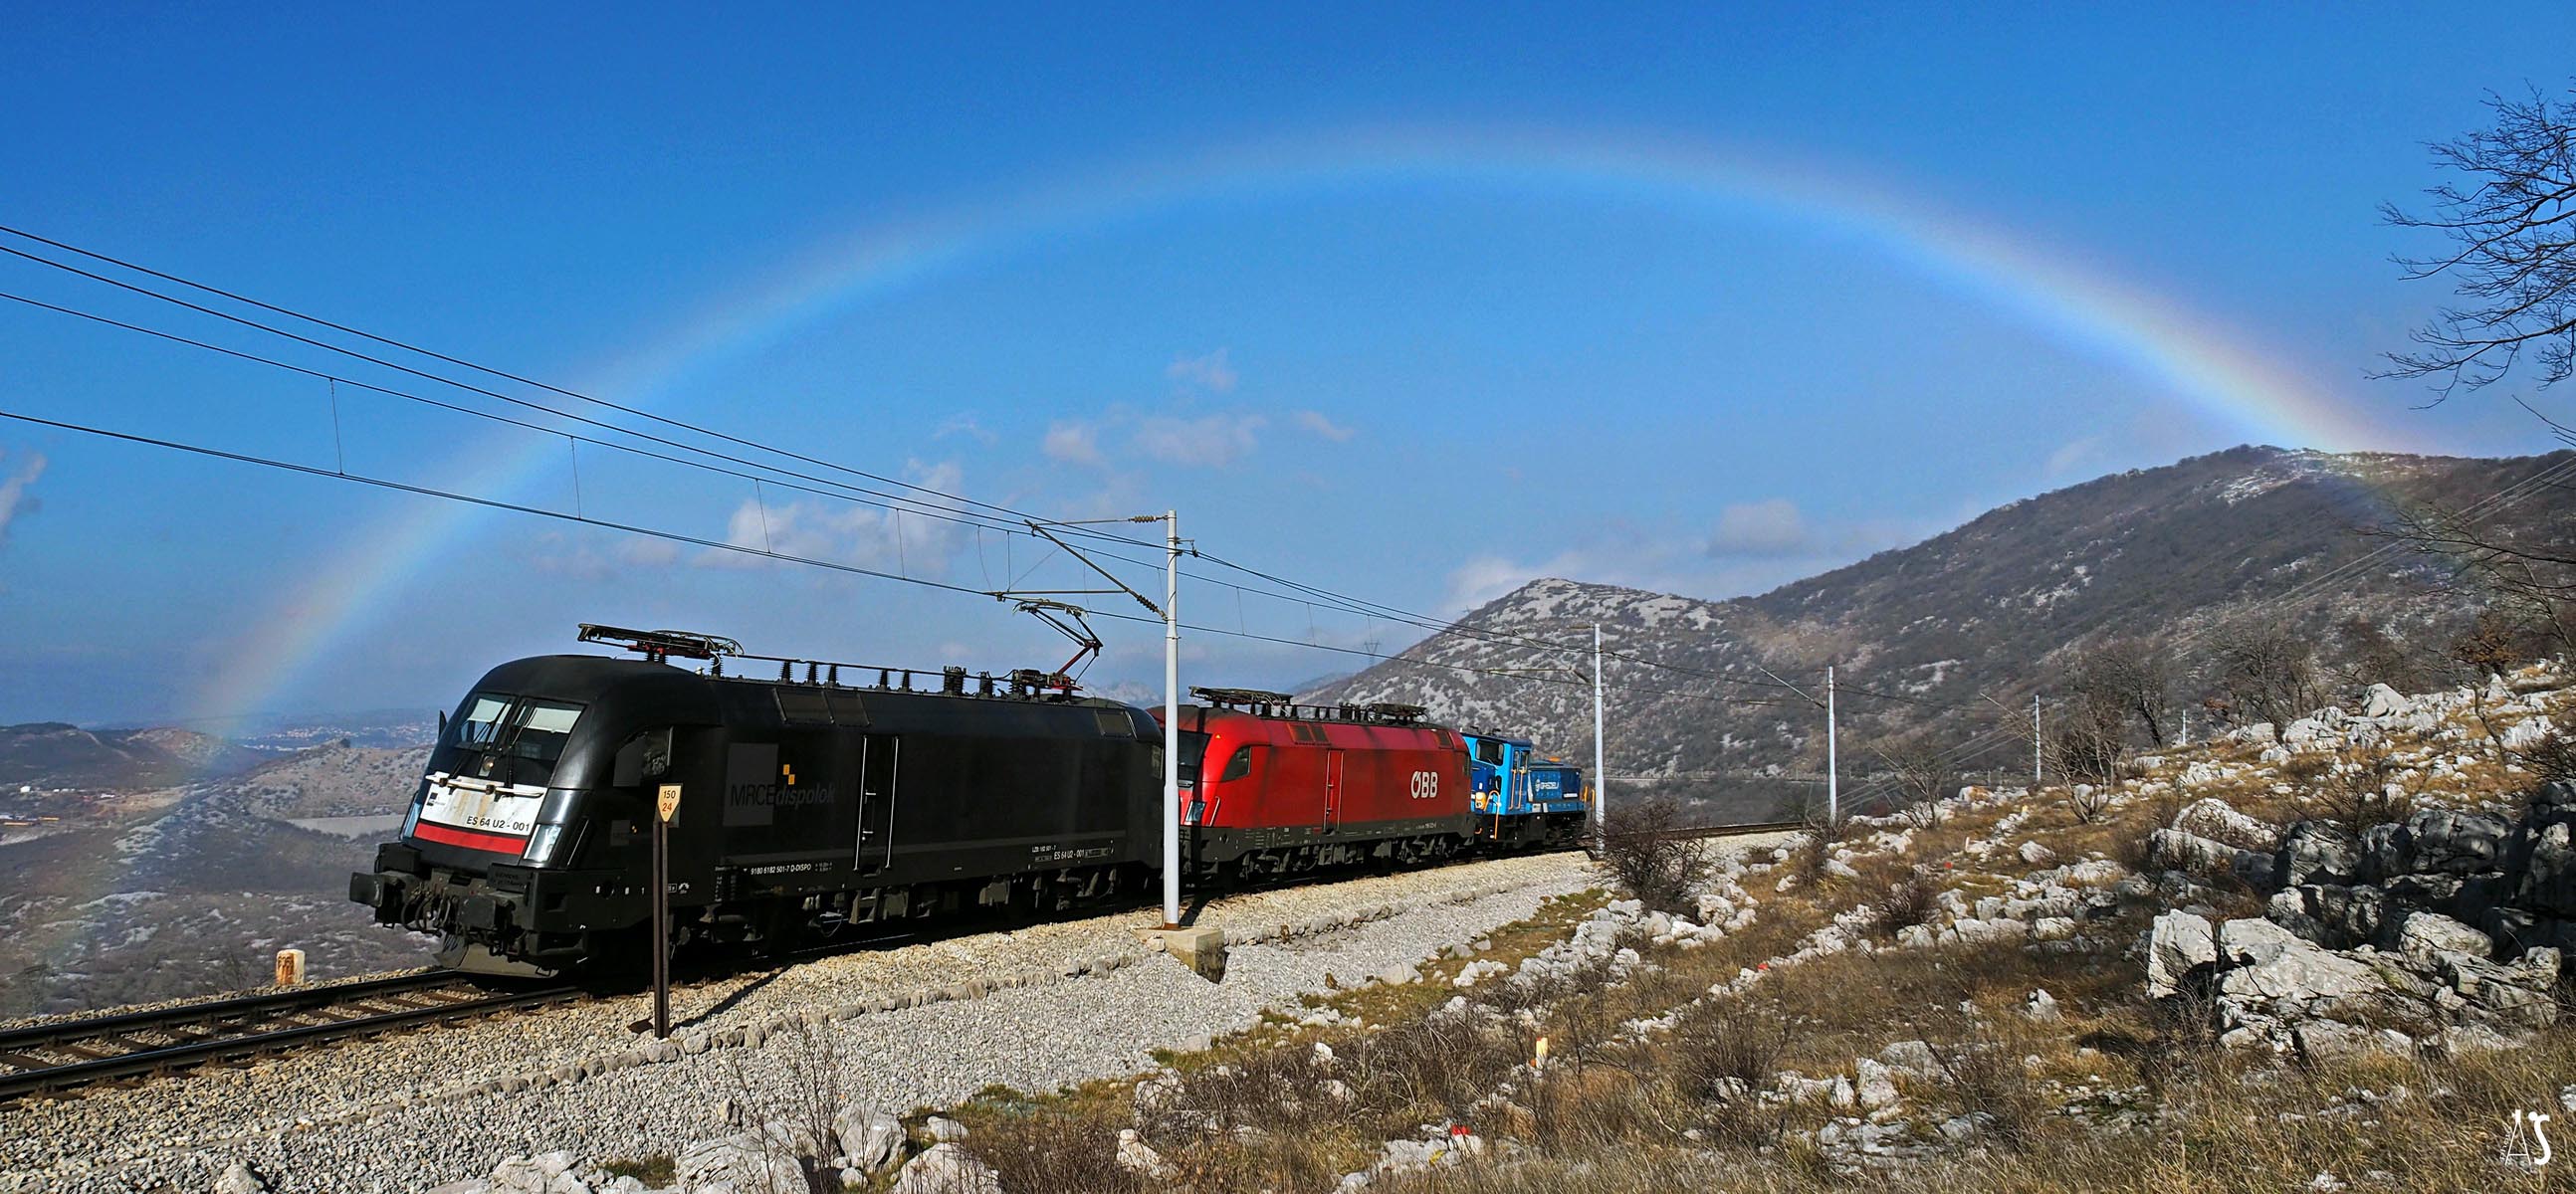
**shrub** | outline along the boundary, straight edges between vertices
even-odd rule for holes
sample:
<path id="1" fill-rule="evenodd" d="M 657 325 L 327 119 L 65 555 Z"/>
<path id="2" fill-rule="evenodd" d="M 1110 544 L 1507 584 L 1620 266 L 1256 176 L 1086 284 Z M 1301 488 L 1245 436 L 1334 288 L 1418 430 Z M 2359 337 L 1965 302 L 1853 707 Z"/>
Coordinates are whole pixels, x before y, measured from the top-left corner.
<path id="1" fill-rule="evenodd" d="M 1730 1083 L 1740 1083 L 1748 1092 L 1767 1089 L 1780 1067 L 1778 1063 L 1789 1041 L 1789 1029 L 1779 1015 L 1758 1013 L 1741 1006 L 1718 1010 L 1723 1005 L 1701 1005 L 1674 1030 L 1667 1053 L 1678 1090 L 1696 1100 L 1718 1099 L 1727 1094 Z"/>
<path id="2" fill-rule="evenodd" d="M 1681 803 L 1668 796 L 1656 796 L 1612 808 L 1601 840 L 1600 857 L 1618 887 L 1651 910 L 1673 913 L 1691 913 L 1707 864 L 1697 839 L 1674 835 L 1687 827 Z"/>
<path id="3" fill-rule="evenodd" d="M 2377 824 L 2402 822 L 2414 810 L 2415 794 L 2408 784 L 2420 781 L 2414 772 L 2396 764 L 2384 739 L 2344 750 L 2332 763 L 2321 760 L 2317 768 L 2302 778 L 2308 787 L 2297 799 L 2310 816 L 2331 822 L 2356 835 Z"/>
<path id="4" fill-rule="evenodd" d="M 1871 906 L 1872 924 L 1878 931 L 1892 935 L 1901 929 L 1930 923 L 1939 911 L 1937 884 L 1925 867 L 1916 866 L 1904 877 L 1895 882 L 1882 897 Z"/>
<path id="5" fill-rule="evenodd" d="M 1982 1033 L 1978 1037 L 1958 1044 L 1934 1047 L 1935 1061 L 1967 1111 L 1984 1113 L 1993 1119 L 1988 1129 L 1999 1142 L 2015 1150 L 2027 1148 L 2049 1110 L 2046 1099 L 2024 1067 L 2021 1052 L 2008 1040 Z"/>
<path id="6" fill-rule="evenodd" d="M 2576 779 L 2576 735 L 2571 735 L 2562 727 L 2554 726 L 2532 747 L 2518 753 L 2517 761 L 2522 768 L 2532 773 L 2540 783 Z"/>
<path id="7" fill-rule="evenodd" d="M 994 1170 L 1004 1190 L 1135 1193 L 1146 1189 L 1145 1176 L 1120 1167 L 1116 1157 L 1118 1125 L 1088 1117 L 1058 1106 L 1042 1106 L 1021 1115 L 1003 1117 L 977 1127 L 967 1146 L 971 1153 Z"/>

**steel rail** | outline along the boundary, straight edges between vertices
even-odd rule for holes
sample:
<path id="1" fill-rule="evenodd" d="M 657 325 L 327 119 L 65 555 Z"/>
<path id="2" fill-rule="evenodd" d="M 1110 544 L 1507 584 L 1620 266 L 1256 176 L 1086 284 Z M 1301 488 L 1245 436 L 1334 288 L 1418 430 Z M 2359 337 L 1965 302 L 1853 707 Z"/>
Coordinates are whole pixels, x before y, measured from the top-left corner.
<path id="1" fill-rule="evenodd" d="M 1627 832 L 1615 832 L 1605 835 L 1612 840 L 1641 838 L 1659 840 L 1714 838 L 1800 830 L 1811 827 L 1804 821 L 1781 821 L 1777 822 L 1746 823 Z"/>
<path id="2" fill-rule="evenodd" d="M 585 989 L 567 984 L 530 990 L 486 991 L 449 972 L 429 972 L 350 984 L 210 1001 L 170 1008 L 48 1023 L 0 1033 L 0 1064 L 14 1068 L 0 1074 L 0 1101 L 119 1078 L 161 1074 L 341 1039 L 371 1035 L 425 1024 L 538 1006 L 587 996 Z M 478 992 L 465 998 L 378 1008 L 366 1007 L 373 1001 L 460 990 Z M 136 1041 L 139 1033 L 175 1037 L 167 1045 Z M 330 1017 L 331 1011 L 355 1005 L 357 1015 Z M 100 1045 L 122 1050 L 98 1056 Z"/>
<path id="3" fill-rule="evenodd" d="M 435 970 L 353 982 L 299 987 L 290 990 L 196 1001 L 172 1006 L 96 1016 L 53 1019 L 0 1032 L 0 1055 L 83 1038 L 106 1037 L 124 1033 L 164 1030 L 219 1021 L 247 1019 L 455 984 L 459 977 L 453 972 Z"/>

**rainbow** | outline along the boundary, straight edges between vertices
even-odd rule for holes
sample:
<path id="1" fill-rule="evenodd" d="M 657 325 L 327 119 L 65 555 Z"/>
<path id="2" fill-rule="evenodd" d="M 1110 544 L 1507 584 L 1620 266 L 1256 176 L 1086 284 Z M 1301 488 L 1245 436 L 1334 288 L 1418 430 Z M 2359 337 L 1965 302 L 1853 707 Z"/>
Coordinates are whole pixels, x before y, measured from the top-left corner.
<path id="1" fill-rule="evenodd" d="M 647 406 L 681 381 L 860 305 L 1071 236 L 1146 230 L 1153 220 L 1218 204 L 1275 203 L 1323 194 L 1429 181 L 1604 194 L 1731 216 L 1770 220 L 1830 234 L 2030 324 L 2061 343 L 2142 377 L 2259 441 L 2329 449 L 2397 446 L 2400 437 L 2177 303 L 1989 226 L 1843 172 L 1672 140 L 1567 130 L 1411 128 L 1358 130 L 1226 149 L 1197 157 L 1092 175 L 1002 201 L 867 229 L 814 247 L 789 267 L 720 302 L 572 388 Z M 415 581 L 483 512 L 427 500 L 353 536 L 321 586 L 295 595 L 194 697 L 193 712 L 212 720 L 263 708 L 340 653 L 387 594 Z M 542 437 L 525 437 L 524 445 L 465 454 L 476 464 L 450 471 L 476 493 L 524 487 L 558 463 L 562 447 Z"/>

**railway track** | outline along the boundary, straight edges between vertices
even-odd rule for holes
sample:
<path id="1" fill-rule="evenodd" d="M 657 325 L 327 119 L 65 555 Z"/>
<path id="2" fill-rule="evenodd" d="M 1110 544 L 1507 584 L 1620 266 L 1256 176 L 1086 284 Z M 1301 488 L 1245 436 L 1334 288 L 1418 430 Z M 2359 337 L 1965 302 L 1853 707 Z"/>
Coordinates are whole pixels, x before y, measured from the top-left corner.
<path id="1" fill-rule="evenodd" d="M 1716 838 L 1801 830 L 1808 827 L 1805 821 L 1777 821 L 1779 822 L 1746 823 L 1656 830 L 1642 835 L 1667 840 Z M 1613 837 L 1632 836 L 1613 833 Z"/>
<path id="2" fill-rule="evenodd" d="M 496 985 L 497 980 L 430 971 L 377 979 L 202 1001 L 150 1010 L 54 1020 L 0 1032 L 0 1103 L 104 1082 L 161 1076 L 209 1065 L 232 1064 L 323 1043 L 410 1029 L 591 997 L 598 990 L 570 984 Z M 906 930 L 817 946 L 764 960 L 772 966 L 916 939 L 918 931 Z M 1657 837 L 1711 838 L 1800 829 L 1802 821 L 1696 827 L 1663 831 Z"/>
<path id="3" fill-rule="evenodd" d="M 211 1064 L 233 1063 L 327 1041 L 352 1038 L 582 998 L 587 992 L 571 985 L 495 988 L 446 972 L 426 973 L 198 1002 L 169 1008 L 54 1021 L 0 1032 L 0 1102 L 117 1079 L 155 1076 Z"/>

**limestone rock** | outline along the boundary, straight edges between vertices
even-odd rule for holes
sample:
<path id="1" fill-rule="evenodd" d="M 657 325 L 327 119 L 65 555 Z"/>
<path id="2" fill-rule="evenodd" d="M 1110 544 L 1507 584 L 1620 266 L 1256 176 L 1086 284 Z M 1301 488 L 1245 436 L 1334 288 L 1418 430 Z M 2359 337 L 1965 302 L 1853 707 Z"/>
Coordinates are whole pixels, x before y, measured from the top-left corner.
<path id="1" fill-rule="evenodd" d="M 2511 828 L 2499 818 L 2480 814 L 2455 812 L 2444 809 L 2426 809 L 2409 816 L 2406 827 L 2411 838 L 2414 857 L 2411 870 L 2461 875 L 2496 870 Z"/>
<path id="2" fill-rule="evenodd" d="M 2522 851 L 2524 858 L 2516 894 L 2517 901 L 2524 906 L 2564 917 L 2576 915 L 2576 843 L 2571 843 L 2571 825 L 2564 820 L 2551 822 L 2528 834 Z M 2536 813 L 2544 800 L 2555 800 L 2562 791 L 2576 796 L 2576 786 L 2563 782 L 2545 786 L 2535 801 Z M 2562 814 L 2567 805 L 2549 805 L 2553 813 Z"/>
<path id="3" fill-rule="evenodd" d="M 2203 917 L 2188 912 L 2172 911 L 2159 915 L 2152 924 L 2148 948 L 2148 991 L 2151 996 L 2161 998 L 2180 993 L 2184 979 L 2201 968 L 2214 965 L 2218 957 L 2215 935 L 2209 922 Z"/>
<path id="4" fill-rule="evenodd" d="M 1900 1101 L 1901 1095 L 1893 1080 L 1891 1067 L 1876 1060 L 1864 1058 L 1856 1060 L 1855 1067 L 1859 1078 L 1854 1090 L 1859 1107 L 1865 1111 L 1878 1111 L 1895 1105 Z"/>
<path id="5" fill-rule="evenodd" d="M 2428 962 L 2442 953 L 2458 953 L 2484 959 L 2493 955 L 2494 943 L 2486 934 L 2449 916 L 2427 911 L 2409 911 L 2390 925 L 2389 939 L 2393 948 L 2420 962 Z"/>
<path id="6" fill-rule="evenodd" d="M 2171 828 L 2244 849 L 2270 851 L 2280 844 L 2281 832 L 2277 827 L 2241 812 L 2217 797 L 2205 797 L 2186 806 L 2176 815 Z"/>
<path id="7" fill-rule="evenodd" d="M 1002 1187 L 995 1172 L 952 1142 L 943 1141 L 918 1155 L 905 1165 L 892 1188 L 891 1194 L 1002 1194 Z"/>
<path id="8" fill-rule="evenodd" d="M 2373 718 L 2403 716 L 2413 713 L 2415 709 L 2414 702 L 2384 683 L 2374 683 L 2369 687 L 2362 715 Z"/>
<path id="9" fill-rule="evenodd" d="M 1918 1039 L 1910 1039 L 1891 1043 L 1883 1048 L 1877 1056 L 1894 1070 L 1914 1077 L 1929 1076 L 1939 1068 L 1935 1053 L 1926 1041 Z"/>
<path id="10" fill-rule="evenodd" d="M 2238 933 L 2239 958 L 2248 962 L 2219 974 L 2218 987 L 2222 1003 L 2231 1004 L 2241 1019 L 2246 1012 L 2262 1016 L 2304 1019 L 2349 1010 L 2357 1014 L 2374 1008 L 2389 987 L 2376 967 L 2350 955 L 2324 949 L 2259 920 L 2231 921 L 2230 926 L 2250 926 Z M 2249 928 L 2256 924 L 2273 930 L 2270 935 Z"/>
<path id="11" fill-rule="evenodd" d="M 2316 883 L 2347 883 L 2351 881 L 2360 862 L 2358 842 L 2340 829 L 2321 821 L 2302 821 L 2292 826 L 2286 838 L 2281 842 L 2277 857 L 2276 881 L 2284 888 Z"/>
<path id="12" fill-rule="evenodd" d="M 2157 828 L 2150 836 L 2149 855 L 2156 866 L 2196 874 L 2224 871 L 2236 874 L 2266 890 L 2274 885 L 2274 864 L 2271 856 L 2240 849 L 2215 840 L 2179 830 Z"/>
<path id="13" fill-rule="evenodd" d="M 2274 960 L 2290 950 L 2310 945 L 2283 927 L 2261 918 L 2242 918 L 2225 921 L 2219 926 L 2217 935 L 2218 953 L 2222 959 L 2236 965 L 2259 964 Z"/>
<path id="14" fill-rule="evenodd" d="M 2055 852 L 2039 842 L 2026 840 L 2018 850 L 2018 855 L 2025 865 L 2036 866 L 2044 866 L 2056 859 Z"/>
<path id="15" fill-rule="evenodd" d="M 804 1180 L 792 1141 L 765 1129 L 739 1132 L 696 1144 L 678 1154 L 674 1167 L 682 1190 L 727 1185 L 736 1190 L 762 1190 L 793 1187 Z"/>
<path id="16" fill-rule="evenodd" d="M 871 1174 L 882 1171 L 900 1157 L 905 1137 L 903 1126 L 895 1117 L 853 1103 L 842 1109 L 833 1119 L 832 1128 L 839 1151 L 850 1160 L 852 1167 Z"/>
<path id="17" fill-rule="evenodd" d="M 228 1165 L 213 1187 L 214 1194 L 267 1194 L 268 1187 L 240 1162 L 233 1162 Z"/>
<path id="18" fill-rule="evenodd" d="M 1136 1173 L 1159 1177 L 1169 1175 L 1170 1169 L 1158 1152 L 1143 1142 L 1138 1132 L 1130 1127 L 1118 1132 L 1115 1156 L 1116 1163 L 1123 1169 Z"/>

